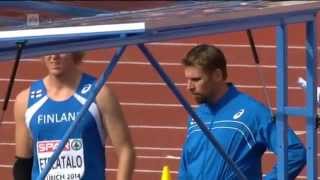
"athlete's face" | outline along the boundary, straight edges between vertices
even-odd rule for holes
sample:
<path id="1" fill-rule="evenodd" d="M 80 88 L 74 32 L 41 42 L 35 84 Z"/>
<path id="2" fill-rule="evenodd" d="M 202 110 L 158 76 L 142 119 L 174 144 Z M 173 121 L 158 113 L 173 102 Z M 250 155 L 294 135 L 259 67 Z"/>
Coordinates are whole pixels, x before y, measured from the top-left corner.
<path id="1" fill-rule="evenodd" d="M 74 60 L 72 54 L 66 53 L 60 53 L 62 54 L 49 55 L 44 57 L 44 62 L 48 70 L 49 74 L 56 76 L 64 75 L 65 74 L 69 72 L 73 72 L 71 71 L 76 68 L 77 65 Z"/>
<path id="2" fill-rule="evenodd" d="M 184 73 L 187 80 L 187 90 L 189 90 L 197 103 L 203 103 L 209 101 L 215 96 L 217 89 L 216 91 L 219 82 L 215 75 L 216 72 L 214 71 L 210 73 L 204 72 L 201 68 L 193 66 L 186 66 L 184 70 Z"/>

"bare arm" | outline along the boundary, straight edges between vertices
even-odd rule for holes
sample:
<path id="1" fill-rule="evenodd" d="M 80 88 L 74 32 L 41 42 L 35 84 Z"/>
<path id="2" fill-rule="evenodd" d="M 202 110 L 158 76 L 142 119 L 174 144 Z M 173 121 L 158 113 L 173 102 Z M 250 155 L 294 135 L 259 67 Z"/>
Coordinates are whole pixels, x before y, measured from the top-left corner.
<path id="1" fill-rule="evenodd" d="M 14 105 L 14 116 L 16 124 L 15 131 L 16 152 L 16 156 L 19 157 L 24 158 L 28 158 L 32 157 L 32 141 L 31 136 L 25 122 L 25 113 L 27 108 L 28 94 L 29 90 L 27 89 L 18 94 Z"/>
<path id="2" fill-rule="evenodd" d="M 104 125 L 107 130 L 112 142 L 113 146 L 115 147 L 118 158 L 118 165 L 117 180 L 130 180 L 133 172 L 135 160 L 135 154 L 133 146 L 128 127 L 126 123 L 119 103 L 116 97 L 110 89 L 104 86 L 99 93 L 97 97 L 97 103 L 99 107 L 103 117 L 102 117 Z"/>

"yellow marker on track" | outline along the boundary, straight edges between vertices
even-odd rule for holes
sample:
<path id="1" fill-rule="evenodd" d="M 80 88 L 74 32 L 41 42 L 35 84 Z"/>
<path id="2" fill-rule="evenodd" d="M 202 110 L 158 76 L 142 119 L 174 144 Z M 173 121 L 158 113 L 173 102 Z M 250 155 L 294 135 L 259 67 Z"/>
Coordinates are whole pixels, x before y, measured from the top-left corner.
<path id="1" fill-rule="evenodd" d="M 168 166 L 164 166 L 162 170 L 161 180 L 171 180 L 171 178 L 170 171 Z"/>

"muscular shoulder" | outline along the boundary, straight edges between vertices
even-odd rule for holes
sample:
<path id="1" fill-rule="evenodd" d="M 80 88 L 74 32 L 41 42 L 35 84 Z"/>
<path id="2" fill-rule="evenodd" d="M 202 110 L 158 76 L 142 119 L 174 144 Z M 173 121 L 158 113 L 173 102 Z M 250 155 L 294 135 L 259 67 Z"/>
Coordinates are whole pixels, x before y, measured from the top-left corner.
<path id="1" fill-rule="evenodd" d="M 240 97 L 239 101 L 240 105 L 241 103 L 249 109 L 253 111 L 252 112 L 260 113 L 264 111 L 268 111 L 268 107 L 260 101 L 253 97 L 246 94 L 242 94 Z"/>
<path id="2" fill-rule="evenodd" d="M 246 95 L 242 98 L 245 98 L 245 100 L 243 100 L 243 105 L 245 108 L 247 112 L 249 112 L 251 118 L 248 118 L 253 121 L 250 123 L 254 123 L 259 126 L 266 125 L 272 122 L 272 115 L 269 108 L 265 104 L 253 97 L 248 95 Z"/>
<path id="3" fill-rule="evenodd" d="M 106 86 L 103 86 L 97 95 L 97 101 L 105 100 L 107 98 L 113 97 L 114 95 L 114 94 L 110 88 Z"/>
<path id="4" fill-rule="evenodd" d="M 112 90 L 112 89 L 106 86 L 103 86 L 99 92 L 96 99 L 98 106 L 103 109 L 108 108 L 110 106 L 116 105 L 114 104 L 117 103 L 117 99 L 116 96 Z"/>
<path id="5" fill-rule="evenodd" d="M 14 112 L 16 120 L 18 120 L 23 119 L 24 115 L 25 111 L 26 113 L 28 102 L 29 89 L 30 88 L 26 89 L 20 92 L 16 97 L 16 99 L 14 105 Z"/>
<path id="6" fill-rule="evenodd" d="M 15 101 L 15 104 L 23 105 L 27 106 L 28 98 L 30 89 L 28 88 L 21 91 L 21 92 L 17 94 Z"/>

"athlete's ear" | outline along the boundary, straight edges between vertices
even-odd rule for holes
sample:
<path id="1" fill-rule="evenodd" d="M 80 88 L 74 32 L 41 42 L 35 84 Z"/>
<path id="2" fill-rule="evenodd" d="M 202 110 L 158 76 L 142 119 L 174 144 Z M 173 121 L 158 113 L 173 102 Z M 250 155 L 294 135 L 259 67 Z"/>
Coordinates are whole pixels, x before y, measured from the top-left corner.
<path id="1" fill-rule="evenodd" d="M 216 82 L 219 81 L 223 81 L 224 79 L 222 70 L 218 68 L 216 68 L 216 69 L 212 71 L 211 75 L 215 82 L 216 80 Z"/>

